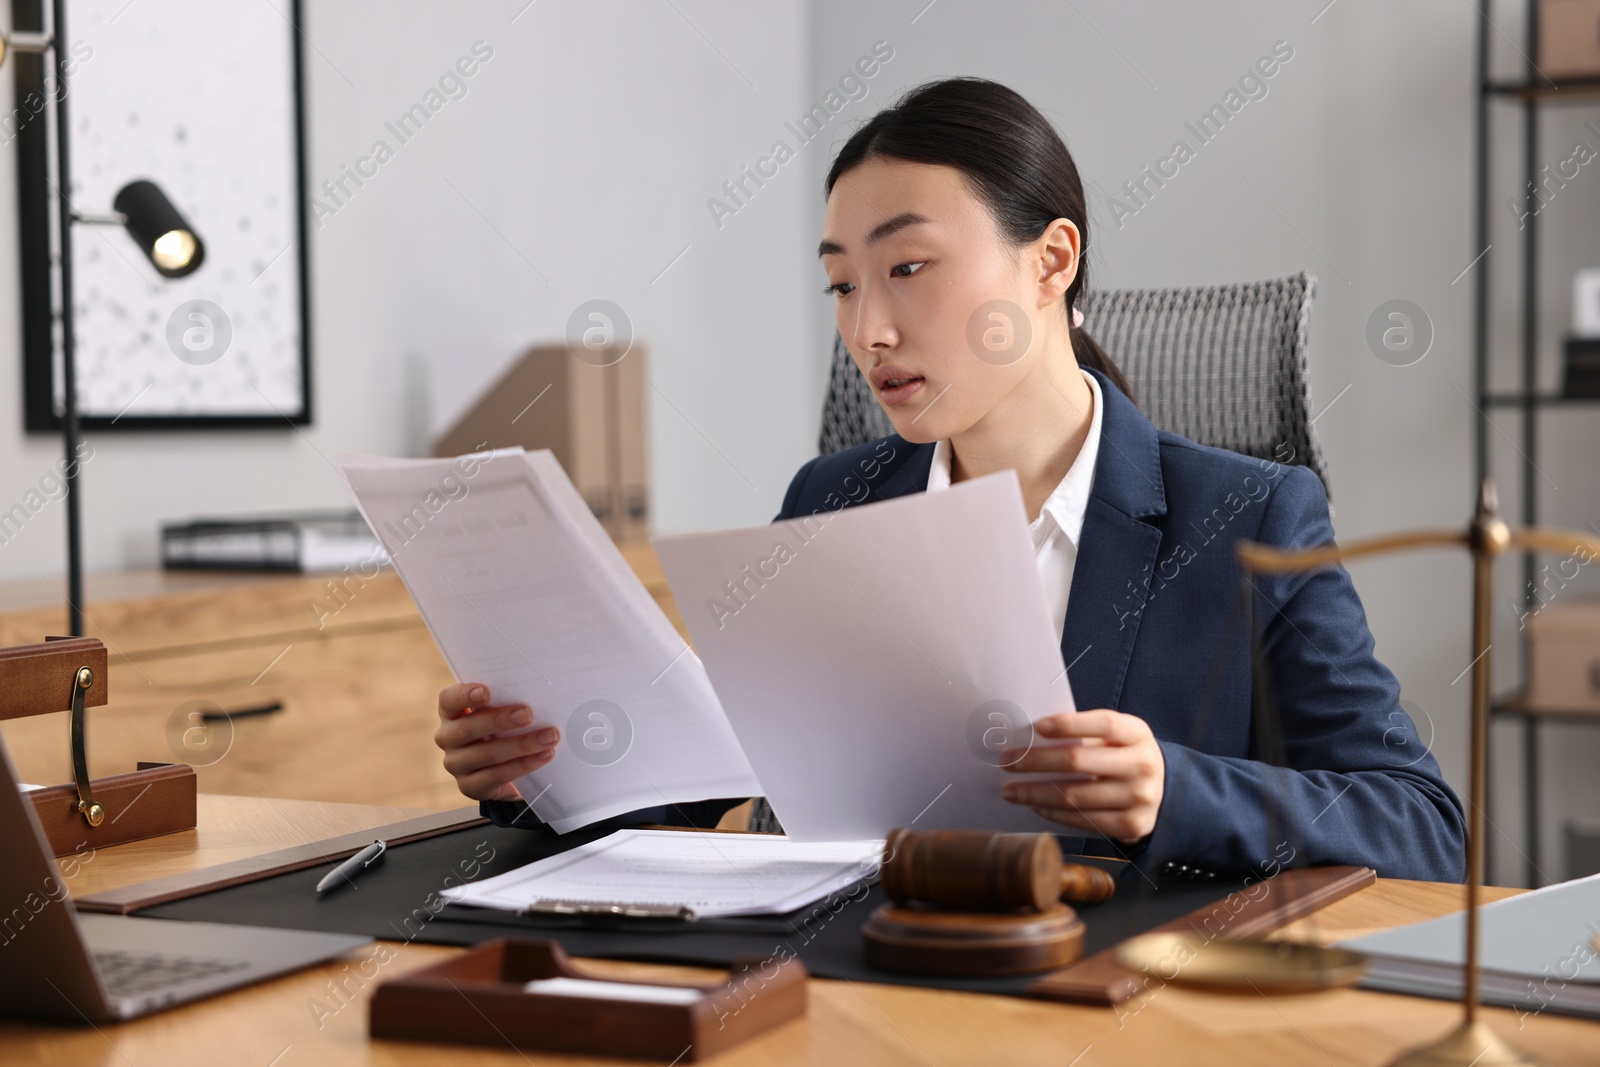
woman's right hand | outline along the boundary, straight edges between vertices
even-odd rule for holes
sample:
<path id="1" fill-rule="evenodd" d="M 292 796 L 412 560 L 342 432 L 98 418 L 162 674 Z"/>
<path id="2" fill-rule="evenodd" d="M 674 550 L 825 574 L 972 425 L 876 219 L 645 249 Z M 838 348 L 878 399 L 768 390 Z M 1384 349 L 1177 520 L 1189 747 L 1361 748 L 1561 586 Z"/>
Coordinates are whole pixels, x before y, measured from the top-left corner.
<path id="1" fill-rule="evenodd" d="M 525 705 L 491 705 L 488 687 L 478 683 L 460 683 L 446 687 L 439 694 L 440 725 L 433 738 L 444 754 L 444 767 L 455 778 L 461 793 L 474 800 L 515 800 L 518 796 L 511 782 L 545 764 L 552 758 L 560 733 L 553 725 L 513 736 L 491 736 L 527 726 L 532 720 L 532 710 Z"/>

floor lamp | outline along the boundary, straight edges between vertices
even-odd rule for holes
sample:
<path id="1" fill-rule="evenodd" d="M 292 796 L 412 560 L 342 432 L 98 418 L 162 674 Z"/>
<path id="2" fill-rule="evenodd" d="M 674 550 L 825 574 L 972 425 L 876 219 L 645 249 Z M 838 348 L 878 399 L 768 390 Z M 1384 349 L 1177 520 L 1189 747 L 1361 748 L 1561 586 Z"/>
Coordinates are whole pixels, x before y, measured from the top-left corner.
<path id="1" fill-rule="evenodd" d="M 0 66 L 10 53 L 51 55 L 56 81 L 55 89 L 42 95 L 55 108 L 57 182 L 52 188 L 57 204 L 60 275 L 62 375 L 63 397 L 61 425 L 65 455 L 64 477 L 66 510 L 69 629 L 71 636 L 84 635 L 84 606 L 80 503 L 77 485 L 79 438 L 80 434 L 75 363 L 72 225 L 77 224 L 122 226 L 161 275 L 172 279 L 192 273 L 204 260 L 204 245 L 159 187 L 147 180 L 132 181 L 116 194 L 111 215 L 79 215 L 67 197 L 71 187 L 67 87 L 69 65 L 61 45 L 65 40 L 65 0 L 52 0 L 50 33 L 0 33 Z"/>

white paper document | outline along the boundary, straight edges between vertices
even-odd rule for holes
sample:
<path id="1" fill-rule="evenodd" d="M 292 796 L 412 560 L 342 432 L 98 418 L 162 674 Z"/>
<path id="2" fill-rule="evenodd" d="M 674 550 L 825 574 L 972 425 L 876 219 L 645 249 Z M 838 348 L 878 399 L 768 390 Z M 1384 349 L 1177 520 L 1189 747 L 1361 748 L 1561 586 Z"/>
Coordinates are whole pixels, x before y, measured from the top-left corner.
<path id="1" fill-rule="evenodd" d="M 709 994 L 708 990 L 694 986 L 673 986 L 630 983 L 585 978 L 556 977 L 527 981 L 522 988 L 526 993 L 648 1003 L 682 1005 L 694 1004 Z"/>
<path id="2" fill-rule="evenodd" d="M 916 494 L 755 528 L 654 539 L 673 594 L 735 731 L 786 833 L 800 842 L 879 838 L 895 827 L 1041 830 L 1053 827 L 1030 810 L 1000 798 L 1007 752 L 1040 745 L 1030 725 L 1044 715 L 1074 710 L 1060 648 L 1041 587 L 1015 472 L 1009 471 L 961 482 L 944 492 Z"/>
<path id="3" fill-rule="evenodd" d="M 514 784 L 535 814 L 560 833 L 636 809 L 704 799 L 758 795 L 762 792 L 699 661 L 628 566 L 548 449 L 528 454 L 515 447 L 450 459 L 410 461 L 341 453 L 340 465 L 373 532 L 379 537 L 457 680 L 487 684 L 494 704 L 525 703 L 534 710 L 534 724 L 517 733 L 555 724 L 562 732 L 553 760 Z"/>
<path id="4" fill-rule="evenodd" d="M 710 833 L 627 829 L 492 878 L 442 890 L 440 895 L 451 902 L 514 911 L 540 901 L 685 906 L 701 917 L 777 914 L 792 911 L 876 876 L 883 849 L 883 840 L 849 841 L 803 844 L 778 835 Z"/>

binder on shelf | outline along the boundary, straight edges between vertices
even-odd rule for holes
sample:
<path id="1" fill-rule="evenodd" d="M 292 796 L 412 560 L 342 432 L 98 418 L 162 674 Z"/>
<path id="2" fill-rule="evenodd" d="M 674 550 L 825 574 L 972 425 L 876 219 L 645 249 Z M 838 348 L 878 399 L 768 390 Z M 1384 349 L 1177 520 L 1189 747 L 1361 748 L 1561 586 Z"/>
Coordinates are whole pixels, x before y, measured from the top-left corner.
<path id="1" fill-rule="evenodd" d="M 185 522 L 163 524 L 161 532 L 162 562 L 166 569 L 212 569 L 278 571 L 309 573 L 386 565 L 389 557 L 358 512 L 353 509 L 252 517 L 195 519 Z"/>
<path id="2" fill-rule="evenodd" d="M 618 467 L 619 471 L 614 506 L 618 515 L 618 528 L 623 539 L 642 540 L 649 536 L 648 430 L 644 354 L 642 350 L 628 356 L 617 365 L 620 373 L 614 381 L 618 388 L 617 429 Z"/>

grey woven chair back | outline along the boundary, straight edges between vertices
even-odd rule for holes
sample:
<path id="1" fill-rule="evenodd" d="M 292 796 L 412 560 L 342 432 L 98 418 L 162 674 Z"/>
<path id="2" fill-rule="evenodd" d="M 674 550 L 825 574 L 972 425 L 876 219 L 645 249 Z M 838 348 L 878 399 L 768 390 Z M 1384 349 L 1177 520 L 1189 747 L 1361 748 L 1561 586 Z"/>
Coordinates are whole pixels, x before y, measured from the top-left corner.
<path id="1" fill-rule="evenodd" d="M 1307 370 L 1308 321 L 1316 276 L 1303 272 L 1283 279 L 1210 287 L 1089 292 L 1081 303 L 1086 329 L 1128 378 L 1142 412 L 1158 427 L 1198 442 L 1259 458 L 1310 467 L 1326 483 L 1325 465 L 1312 423 Z M 837 334 L 819 444 L 824 455 L 890 434 L 894 430 Z"/>

